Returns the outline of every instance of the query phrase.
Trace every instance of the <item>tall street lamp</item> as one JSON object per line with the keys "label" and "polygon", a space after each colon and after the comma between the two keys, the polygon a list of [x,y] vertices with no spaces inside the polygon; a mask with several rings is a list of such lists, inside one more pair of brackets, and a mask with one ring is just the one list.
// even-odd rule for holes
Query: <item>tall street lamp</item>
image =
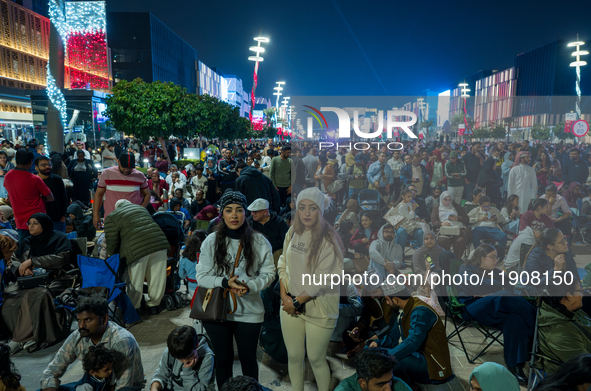
{"label": "tall street lamp", "polygon": [[469,84],[464,82],[457,85],[461,88],[461,102],[460,100],[461,108],[462,112],[463,110],[464,116],[464,120],[465,128],[466,130],[468,126],[466,118],[466,97],[470,96],[469,95],[468,92],[472,91],[468,88]]}
{"label": "tall street lamp", "polygon": [[277,86],[273,89],[277,91],[273,93],[273,95],[277,95],[276,108],[274,115],[274,122],[275,128],[277,125],[278,114],[279,108],[279,100],[281,95],[282,95],[281,91],[283,90],[283,87],[282,87],[285,83],[285,81],[280,81],[276,82]]}
{"label": "tall street lamp", "polygon": [[257,79],[259,63],[265,60],[259,55],[265,51],[265,49],[261,47],[261,43],[268,43],[269,39],[265,37],[255,37],[254,40],[258,42],[257,46],[253,46],[248,49],[256,53],[254,56],[249,56],[248,60],[255,62],[254,75],[254,79],[253,86],[251,94],[251,105],[249,114],[249,118],[251,122],[251,127],[253,119],[252,114],[255,103],[255,93],[257,85]]}
{"label": "tall street lamp", "polygon": [[576,57],[576,61],[570,63],[570,67],[576,67],[576,94],[577,92],[576,108],[577,118],[581,119],[580,101],[581,97],[580,80],[581,79],[580,72],[580,67],[588,64],[584,61],[582,61],[580,57],[584,55],[588,55],[590,53],[587,51],[580,50],[580,46],[584,45],[585,43],[578,40],[578,33],[577,36],[577,41],[568,44],[567,47],[576,47],[576,51],[571,54]]}

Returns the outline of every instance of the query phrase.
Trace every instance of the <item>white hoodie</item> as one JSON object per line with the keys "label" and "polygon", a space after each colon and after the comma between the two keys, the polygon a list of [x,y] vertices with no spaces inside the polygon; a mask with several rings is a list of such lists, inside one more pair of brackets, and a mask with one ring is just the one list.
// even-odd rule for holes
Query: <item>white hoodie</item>
{"label": "white hoodie", "polygon": [[402,247],[398,244],[396,244],[395,238],[389,242],[384,240],[383,232],[385,225],[380,228],[380,229],[377,235],[378,239],[372,242],[369,248],[370,261],[369,268],[375,268],[384,279],[387,275],[384,267],[387,262],[394,262],[396,268],[402,267],[403,253]]}

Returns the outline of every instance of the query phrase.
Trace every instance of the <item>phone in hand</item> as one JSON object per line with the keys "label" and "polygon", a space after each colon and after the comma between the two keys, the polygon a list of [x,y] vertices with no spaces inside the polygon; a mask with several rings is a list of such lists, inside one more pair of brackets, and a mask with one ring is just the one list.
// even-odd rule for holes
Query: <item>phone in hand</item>
{"label": "phone in hand", "polygon": [[425,259],[429,265],[432,270],[435,266],[435,265],[432,260],[431,256],[429,254],[425,254]]}

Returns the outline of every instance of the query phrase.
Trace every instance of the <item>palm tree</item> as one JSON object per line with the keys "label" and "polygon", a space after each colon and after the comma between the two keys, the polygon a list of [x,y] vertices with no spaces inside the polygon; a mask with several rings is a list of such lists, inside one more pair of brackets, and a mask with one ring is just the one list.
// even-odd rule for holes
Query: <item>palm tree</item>
{"label": "palm tree", "polygon": [[272,108],[264,109],[263,112],[266,118],[267,126],[270,127],[272,126],[272,119],[275,113],[275,108],[271,107]]}
{"label": "palm tree", "polygon": [[429,119],[422,122],[421,123],[421,127],[425,129],[426,129],[426,134],[428,140],[430,137],[430,128],[436,126],[436,121],[432,119]]}

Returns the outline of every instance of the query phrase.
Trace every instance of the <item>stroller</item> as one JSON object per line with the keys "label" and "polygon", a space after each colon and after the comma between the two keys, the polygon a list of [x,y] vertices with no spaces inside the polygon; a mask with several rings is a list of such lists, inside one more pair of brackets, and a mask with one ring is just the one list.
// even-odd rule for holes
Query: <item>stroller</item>
{"label": "stroller", "polygon": [[152,216],[154,220],[160,227],[164,233],[171,247],[168,257],[167,264],[167,276],[165,292],[163,299],[166,308],[169,312],[184,305],[183,295],[179,292],[181,279],[178,274],[178,266],[180,258],[180,250],[184,241],[184,234],[182,228],[183,221],[176,218],[173,212],[158,212]]}

